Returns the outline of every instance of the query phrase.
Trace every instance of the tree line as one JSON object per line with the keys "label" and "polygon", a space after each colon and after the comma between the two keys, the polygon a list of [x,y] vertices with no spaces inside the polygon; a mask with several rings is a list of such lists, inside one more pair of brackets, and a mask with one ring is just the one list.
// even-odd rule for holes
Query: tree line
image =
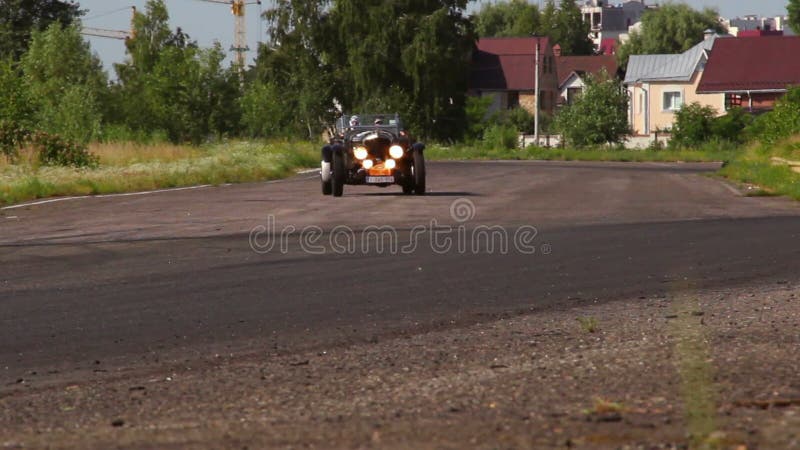
{"label": "tree line", "polygon": [[[57,134],[77,142],[123,139],[159,139],[195,143],[227,137],[294,137],[315,139],[338,111],[389,111],[402,113],[413,133],[428,139],[452,141],[476,134],[471,119],[477,116],[466,97],[470,59],[477,37],[546,35],[561,46],[563,55],[590,55],[594,50],[575,0],[562,0],[558,9],[552,0],[541,9],[522,0],[485,4],[475,15],[467,15],[467,0],[276,0],[263,16],[271,38],[259,47],[254,62],[242,71],[225,62],[225,53],[219,44],[203,49],[179,28],[171,29],[165,0],[149,0],[133,21],[134,35],[125,42],[127,59],[113,67],[114,76],[111,80],[80,33],[83,10],[75,3],[56,0],[0,0],[0,128],[21,127]],[[621,58],[640,52],[680,52],[699,41],[706,27],[720,28],[713,11],[698,12],[682,4],[670,4],[644,16],[643,30],[620,49]]]}

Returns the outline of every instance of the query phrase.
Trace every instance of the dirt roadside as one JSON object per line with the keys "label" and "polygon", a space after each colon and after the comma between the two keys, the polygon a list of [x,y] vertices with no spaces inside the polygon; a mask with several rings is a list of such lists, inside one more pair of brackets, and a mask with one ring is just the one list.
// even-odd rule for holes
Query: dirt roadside
{"label": "dirt roadside", "polygon": [[698,292],[694,295],[650,297],[516,316],[463,328],[290,356],[268,355],[218,359],[164,372],[132,373],[112,379],[40,388],[18,387],[0,398],[0,448],[556,448],[800,448],[800,284],[793,280],[759,288]]}

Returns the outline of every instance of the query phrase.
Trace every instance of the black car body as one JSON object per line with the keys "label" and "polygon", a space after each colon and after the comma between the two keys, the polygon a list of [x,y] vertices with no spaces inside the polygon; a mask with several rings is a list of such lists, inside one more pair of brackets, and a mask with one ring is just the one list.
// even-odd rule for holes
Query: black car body
{"label": "black car body", "polygon": [[392,185],[400,185],[405,194],[425,195],[425,178],[424,145],[413,140],[404,128],[398,115],[377,114],[379,115],[344,115],[337,121],[331,142],[322,149],[321,181],[323,194],[341,196],[344,184],[357,185],[365,184],[386,187]]}

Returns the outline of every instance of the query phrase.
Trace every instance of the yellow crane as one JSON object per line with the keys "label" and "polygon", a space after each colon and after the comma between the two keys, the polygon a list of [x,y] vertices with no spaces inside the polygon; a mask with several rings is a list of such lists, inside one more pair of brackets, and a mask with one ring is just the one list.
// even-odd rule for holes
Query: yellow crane
{"label": "yellow crane", "polygon": [[112,11],[94,17],[88,18],[91,19],[101,17],[130,8],[132,10],[131,29],[130,31],[108,29],[82,26],[81,30],[81,34],[88,36],[92,36],[99,37],[122,40],[126,40],[132,38],[135,33],[133,27],[133,17],[135,17],[137,10],[136,6],[132,6]]}
{"label": "yellow crane", "polygon": [[247,44],[246,19],[246,5],[262,5],[261,0],[254,0],[250,1],[242,0],[198,0],[210,3],[225,4],[230,6],[235,21],[234,38],[234,42],[229,51],[235,52],[236,55],[234,60],[240,71],[244,70],[246,59],[246,54],[250,49]]}

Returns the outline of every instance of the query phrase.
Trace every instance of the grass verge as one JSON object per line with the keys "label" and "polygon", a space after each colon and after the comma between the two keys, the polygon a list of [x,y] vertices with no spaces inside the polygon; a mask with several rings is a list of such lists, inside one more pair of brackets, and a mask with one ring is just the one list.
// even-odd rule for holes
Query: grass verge
{"label": "grass verge", "polygon": [[785,195],[800,201],[800,173],[794,172],[789,165],[777,162],[772,158],[780,158],[784,160],[800,161],[800,135],[771,147],[760,145],[751,146],[738,158],[734,159],[720,170],[720,174],[729,179],[744,183],[757,185],[761,189],[754,190],[751,195]]}
{"label": "grass verge", "polygon": [[317,166],[319,157],[316,145],[309,143],[257,143],[235,142],[198,148],[167,145],[107,144],[95,144],[89,149],[100,157],[100,166],[94,169],[40,166],[25,158],[21,164],[0,163],[0,206],[44,197],[103,194],[129,192],[205,184],[218,184],[276,179],[290,175],[298,168]]}
{"label": "grass verge", "polygon": [[448,147],[432,145],[426,151],[426,158],[433,160],[543,160],[566,161],[607,161],[630,162],[705,162],[726,161],[732,158],[737,154],[737,150],[712,149],[664,150],[594,149],[572,149],[528,147],[524,149],[490,149],[478,147],[458,146]]}

